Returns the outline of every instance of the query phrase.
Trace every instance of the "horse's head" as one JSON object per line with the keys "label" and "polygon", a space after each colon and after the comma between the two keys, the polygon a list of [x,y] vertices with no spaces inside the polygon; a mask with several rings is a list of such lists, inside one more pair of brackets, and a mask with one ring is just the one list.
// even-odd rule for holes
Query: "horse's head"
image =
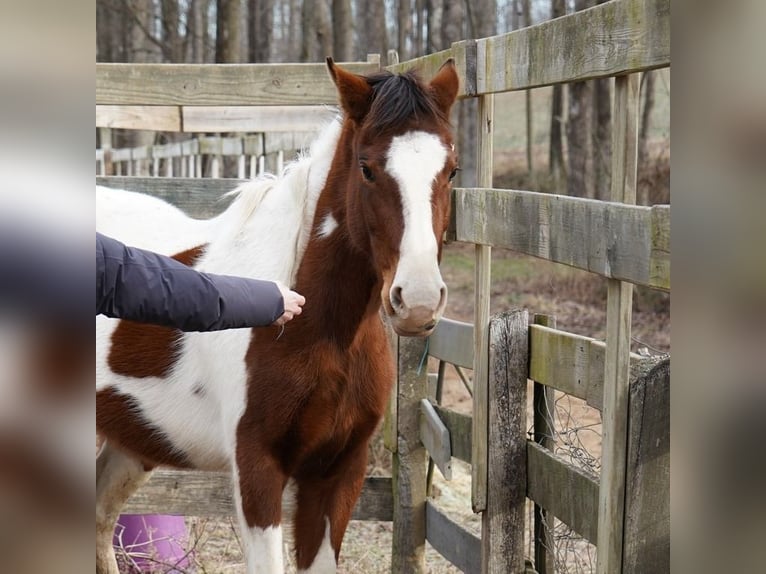
{"label": "horse's head", "polygon": [[457,95],[459,80],[452,60],[447,61],[430,83],[424,83],[412,72],[396,75],[386,73],[367,78],[350,73],[337,67],[329,58],[328,67],[338,90],[345,117],[345,128],[353,132],[349,180],[346,196],[346,210],[350,236],[354,244],[371,252],[373,263],[382,282],[381,296],[384,309],[396,333],[407,336],[426,336],[432,332],[446,305],[447,291],[439,270],[443,235],[449,222],[451,182],[457,171],[457,160],[449,122],[449,111]]}

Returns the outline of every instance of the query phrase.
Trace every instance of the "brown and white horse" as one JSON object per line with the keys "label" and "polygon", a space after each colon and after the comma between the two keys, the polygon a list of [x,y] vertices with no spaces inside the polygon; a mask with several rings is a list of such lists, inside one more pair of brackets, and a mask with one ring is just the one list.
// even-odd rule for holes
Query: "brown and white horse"
{"label": "brown and white horse", "polygon": [[446,304],[446,289],[439,271],[441,239],[448,224],[450,185],[458,165],[448,119],[459,86],[453,61],[448,61],[428,84],[412,73],[358,77],[328,61],[329,72],[337,87],[343,114],[320,135],[308,156],[298,160],[281,178],[245,184],[228,210],[203,228],[204,243],[176,256],[205,271],[280,280],[307,297],[302,315],[286,325],[283,334],[275,327],[201,334],[99,318],[97,333],[97,428],[108,442],[97,463],[97,572],[114,572],[111,533],[121,506],[155,466],[232,470],[248,572],[283,573],[282,538],[283,496],[295,503],[292,524],[299,572],[335,572],[343,536],[364,480],[368,440],[382,417],[395,372],[379,310],[382,306],[393,329],[402,336],[428,336],[438,321]]}

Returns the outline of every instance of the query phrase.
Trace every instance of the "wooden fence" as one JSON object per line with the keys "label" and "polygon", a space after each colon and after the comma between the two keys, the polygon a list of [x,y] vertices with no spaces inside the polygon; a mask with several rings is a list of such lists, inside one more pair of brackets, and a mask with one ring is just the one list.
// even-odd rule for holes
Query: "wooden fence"
{"label": "wooden fence", "polygon": [[[217,136],[199,137],[179,142],[165,144],[113,149],[109,146],[96,150],[97,175],[174,177],[177,173],[181,177],[203,177],[203,172],[213,178],[227,176],[223,169],[223,158],[230,157],[236,159],[236,177],[242,179],[246,177],[253,178],[266,172],[281,173],[286,157],[289,162],[299,152],[307,148],[318,132],[335,113],[328,114],[327,110],[317,117],[313,131],[299,132],[275,132],[254,134],[238,137],[223,137]],[[203,167],[205,157],[210,159],[209,169],[204,172]],[[110,136],[103,134],[102,141]]]}
{"label": "wooden fence", "polygon": [[[393,478],[368,480],[355,517],[394,521],[392,568],[394,572],[423,572],[425,540],[465,572],[525,572],[523,508],[528,497],[536,503],[538,521],[554,516],[597,545],[597,572],[669,572],[669,366],[643,362],[629,352],[633,284],[670,291],[670,207],[635,207],[639,76],[642,71],[670,65],[670,0],[614,0],[585,11],[501,36],[455,43],[449,50],[389,67],[396,72],[417,64],[428,77],[447,57],[454,57],[462,77],[461,96],[479,98],[479,188],[454,190],[451,239],[476,245],[475,317],[473,326],[444,319],[429,341],[398,339],[398,381],[390,403],[385,439],[394,456]],[[492,188],[493,93],[602,77],[614,77],[612,192],[610,202]],[[97,105],[167,107],[183,120],[199,106],[308,105],[331,103],[336,96],[322,66],[137,66],[97,65]],[[530,325],[526,311],[515,311],[489,318],[491,247],[506,248],[598,274],[608,282],[606,343],[561,331],[543,317]],[[602,471],[599,478],[579,470],[553,452],[549,434],[554,422],[548,415],[553,389],[579,397],[601,411],[603,423]],[[452,456],[472,464],[472,508],[482,514],[482,537],[476,537],[455,523],[427,495],[428,457],[448,475]],[[224,206],[213,201],[238,182],[219,179],[97,178],[98,183],[152,193],[169,199],[193,215],[205,218]],[[428,374],[418,369],[425,353],[473,371],[473,414],[468,417],[441,407],[428,392]],[[160,473],[137,495],[163,504],[131,501],[131,510],[198,513],[203,506],[171,502],[186,496],[172,485],[186,479],[206,482],[195,473]],[[554,572],[543,530],[536,527],[535,568],[542,573]],[[526,380],[535,380],[534,438],[526,438]],[[221,501],[214,513],[231,513],[229,499]],[[362,73],[379,67],[374,61],[356,65]]]}

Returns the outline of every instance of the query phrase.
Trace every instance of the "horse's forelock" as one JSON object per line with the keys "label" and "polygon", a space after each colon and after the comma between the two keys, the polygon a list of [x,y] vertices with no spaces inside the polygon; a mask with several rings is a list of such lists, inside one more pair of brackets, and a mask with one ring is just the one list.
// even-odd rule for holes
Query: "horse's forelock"
{"label": "horse's forelock", "polygon": [[368,81],[373,89],[372,103],[365,121],[366,126],[378,133],[397,129],[413,120],[423,120],[436,119],[442,122],[448,122],[448,118],[444,114],[430,90],[423,83],[415,71],[410,70],[401,74],[397,75],[386,72],[369,77]]}

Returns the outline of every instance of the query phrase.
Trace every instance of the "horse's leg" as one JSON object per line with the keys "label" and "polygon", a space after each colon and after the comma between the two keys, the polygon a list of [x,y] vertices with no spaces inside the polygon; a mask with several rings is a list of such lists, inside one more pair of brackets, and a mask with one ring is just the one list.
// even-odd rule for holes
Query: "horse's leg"
{"label": "horse's leg", "polygon": [[114,528],[122,508],[130,496],[151,476],[144,468],[143,464],[125,453],[110,446],[108,440],[97,459],[96,470],[96,574],[119,574],[112,544]]}
{"label": "horse's leg", "polygon": [[332,574],[336,572],[338,558],[343,538],[354,507],[363,486],[367,460],[365,443],[343,458],[337,465],[330,478],[303,479],[298,481],[297,508],[295,518],[295,549],[298,570],[300,574]]}
{"label": "horse's leg", "polygon": [[237,506],[248,574],[284,574],[283,555],[283,541],[281,525],[281,499],[286,479],[279,466],[272,456],[263,452],[250,440],[245,446],[238,438],[236,463],[234,473],[236,506]]}

